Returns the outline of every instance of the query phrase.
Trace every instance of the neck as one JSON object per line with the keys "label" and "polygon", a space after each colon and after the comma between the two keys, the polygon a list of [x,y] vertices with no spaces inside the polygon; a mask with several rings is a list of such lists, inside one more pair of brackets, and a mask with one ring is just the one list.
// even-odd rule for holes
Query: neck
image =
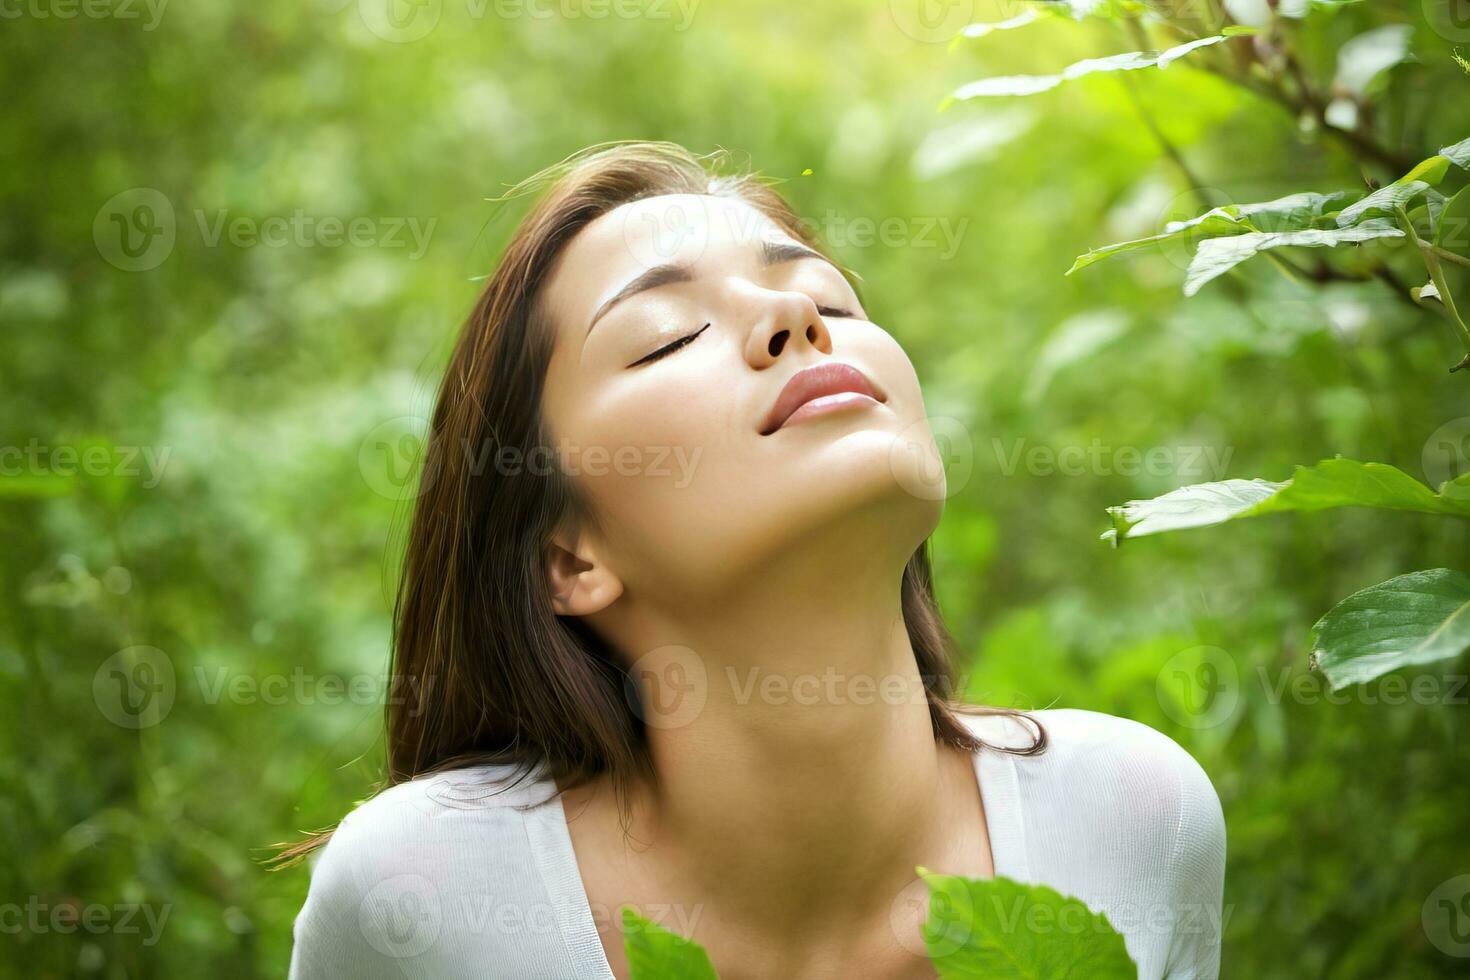
{"label": "neck", "polygon": [[[667,857],[678,875],[749,924],[779,935],[885,916],[894,897],[913,880],[915,863],[941,861],[945,854],[944,816],[962,810],[975,785],[935,741],[927,699],[901,613],[900,572],[868,555],[818,571],[787,567],[765,569],[737,591],[724,590],[716,603],[683,604],[677,615],[647,615],[629,649],[675,651],[654,656],[650,676],[639,677],[651,715],[647,734],[656,777],[636,799],[632,835]],[[694,702],[672,701],[657,685],[676,677]],[[660,717],[651,699],[674,708]]]}

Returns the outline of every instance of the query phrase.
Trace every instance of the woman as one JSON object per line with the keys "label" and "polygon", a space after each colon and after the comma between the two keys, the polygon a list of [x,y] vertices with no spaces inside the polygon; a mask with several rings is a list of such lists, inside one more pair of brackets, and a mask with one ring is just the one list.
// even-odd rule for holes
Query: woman
{"label": "woman", "polygon": [[988,712],[954,705],[945,635],[930,589],[926,541],[942,513],[943,478],[912,364],[776,193],[753,177],[716,177],[683,149],[668,144],[613,144],[568,160],[518,230],[461,334],[439,396],[397,604],[394,683],[420,697],[388,708],[389,787],[346,817],[318,858],[296,932],[293,976],[626,977],[618,909],[625,904],[704,945],[722,977],[933,977],[919,932],[926,910],[914,867],[1047,884],[1108,914],[1145,977],[1215,977],[1225,840],[1218,800],[1201,769],[1169,739],[1136,723],[1084,711]]}

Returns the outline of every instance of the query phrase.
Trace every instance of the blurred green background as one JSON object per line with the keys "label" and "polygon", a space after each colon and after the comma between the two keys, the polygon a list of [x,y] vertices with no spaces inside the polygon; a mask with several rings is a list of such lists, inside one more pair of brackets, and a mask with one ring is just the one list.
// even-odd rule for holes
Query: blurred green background
{"label": "blurred green background", "polygon": [[[1217,203],[1364,186],[1360,162],[1277,105],[1182,61],[1165,71],[1093,76],[1026,99],[980,99],[937,110],[946,93],[978,77],[1043,71],[1136,46],[1115,23],[1061,19],[949,45],[958,25],[1015,15],[1017,5],[660,0],[632,4],[345,0],[168,3],[17,0],[0,10],[1,144],[0,399],[0,687],[4,693],[0,971],[17,976],[281,976],[308,870],[264,871],[270,845],[334,822],[376,784],[391,596],[417,436],[455,332],[524,204],[498,210],[485,199],[580,147],[603,140],[657,137],[706,152],[722,146],[773,178],[865,282],[867,306],[916,360],[932,413],[948,417],[954,494],[935,542],[940,597],[965,658],[971,696],[997,704],[1088,707],[1136,718],[1169,733],[1199,759],[1220,792],[1229,826],[1225,976],[1463,976],[1470,965],[1431,942],[1421,920],[1434,889],[1470,869],[1470,790],[1463,660],[1427,669],[1438,696],[1384,705],[1379,681],[1330,702],[1306,663],[1310,625],[1340,597],[1404,571],[1467,564],[1463,522],[1353,511],[1265,520],[1107,547],[1105,506],[1227,476],[1286,479],[1292,466],[1339,454],[1390,463],[1434,485],[1453,474],[1427,448],[1436,429],[1470,415],[1470,378],[1445,372],[1460,357],[1449,329],[1377,284],[1294,285],[1262,261],[1183,300],[1184,251],[1157,248],[1064,277],[1074,255],[1199,211],[1154,130],[1166,137]],[[1305,71],[1329,81],[1341,43],[1382,23],[1411,24],[1413,57],[1374,80],[1372,129],[1411,161],[1470,134],[1470,77],[1452,59],[1456,30],[1427,20],[1428,0],[1324,7],[1293,26]],[[123,677],[158,694],[141,716],[119,692]],[[1207,661],[1217,684],[1205,703],[1187,686]]]}

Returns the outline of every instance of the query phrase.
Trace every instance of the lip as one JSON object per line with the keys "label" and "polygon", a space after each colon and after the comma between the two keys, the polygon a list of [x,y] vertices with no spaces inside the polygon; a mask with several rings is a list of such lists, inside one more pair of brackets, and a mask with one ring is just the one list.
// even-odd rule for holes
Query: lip
{"label": "lip", "polygon": [[886,397],[866,375],[855,367],[840,361],[829,361],[803,369],[791,377],[781,391],[761,427],[761,436],[769,435],[786,426],[832,411],[869,404],[886,403]]}

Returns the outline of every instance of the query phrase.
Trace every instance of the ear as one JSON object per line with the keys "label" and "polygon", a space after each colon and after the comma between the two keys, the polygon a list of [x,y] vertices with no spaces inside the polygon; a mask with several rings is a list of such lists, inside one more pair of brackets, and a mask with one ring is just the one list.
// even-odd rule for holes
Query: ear
{"label": "ear", "polygon": [[546,572],[554,609],[559,616],[587,616],[603,610],[622,594],[623,588],[621,581],[603,559],[598,544],[586,535],[574,532],[558,532],[548,546],[546,556]]}

